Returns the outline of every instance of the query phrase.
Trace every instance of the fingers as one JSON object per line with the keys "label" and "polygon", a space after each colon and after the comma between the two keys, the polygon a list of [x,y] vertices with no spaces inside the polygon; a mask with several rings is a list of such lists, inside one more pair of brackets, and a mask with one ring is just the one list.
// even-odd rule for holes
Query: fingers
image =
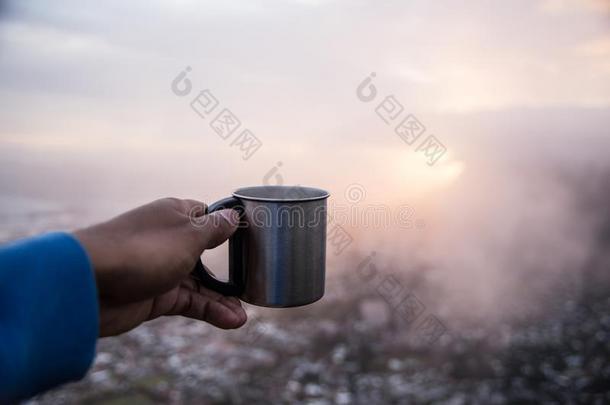
{"label": "fingers", "polygon": [[221,301],[234,310],[238,311],[243,309],[240,300],[234,297],[228,297],[221,294],[215,291],[202,286],[200,281],[192,277],[189,277],[182,281],[181,287],[182,286],[208,297],[213,300],[217,301]]}
{"label": "fingers", "polygon": [[230,237],[236,229],[239,223],[239,214],[235,211],[231,209],[220,210],[205,216],[208,206],[204,203],[196,200],[188,199],[167,198],[166,201],[179,211],[189,217],[189,227],[195,234],[199,243],[199,250],[209,249],[220,245]]}
{"label": "fingers", "polygon": [[198,219],[196,226],[191,227],[196,234],[200,250],[211,249],[221,244],[229,238],[235,231],[239,223],[239,215],[234,209],[224,209],[212,213]]}
{"label": "fingers", "polygon": [[180,315],[195,319],[204,321],[223,329],[231,329],[240,327],[246,322],[247,316],[238,299],[234,297],[226,297],[203,288],[199,292],[188,287],[184,286],[180,288],[175,305],[171,312],[172,315]]}
{"label": "fingers", "polygon": [[190,199],[168,198],[164,200],[169,202],[175,209],[190,217],[199,217],[204,215],[207,209],[207,204],[197,200]]}

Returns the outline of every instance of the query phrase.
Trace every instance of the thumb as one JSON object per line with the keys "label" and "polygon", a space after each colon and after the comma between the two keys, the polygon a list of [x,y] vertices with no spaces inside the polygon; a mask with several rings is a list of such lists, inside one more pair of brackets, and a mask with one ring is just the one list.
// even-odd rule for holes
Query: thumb
{"label": "thumb", "polygon": [[232,209],[223,209],[204,216],[198,220],[198,224],[195,230],[198,235],[199,246],[200,250],[215,248],[224,242],[234,233],[238,226],[239,222],[239,216],[238,212]]}

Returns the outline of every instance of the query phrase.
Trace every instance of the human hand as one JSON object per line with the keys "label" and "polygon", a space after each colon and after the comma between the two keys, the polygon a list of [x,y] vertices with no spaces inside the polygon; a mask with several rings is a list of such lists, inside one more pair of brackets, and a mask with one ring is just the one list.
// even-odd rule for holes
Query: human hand
{"label": "human hand", "polygon": [[236,230],[239,219],[238,213],[230,209],[217,211],[198,219],[196,227],[189,216],[191,212],[204,212],[204,204],[197,201],[166,198],[145,205],[123,214],[109,221],[73,232],[88,253],[94,269],[98,291],[100,312],[100,336],[116,335],[131,330],[143,322],[165,315],[181,315],[191,318],[205,321],[224,329],[237,328],[243,325],[247,318],[239,300],[234,297],[227,297],[205,288],[189,275],[204,250],[216,247],[226,240]]}

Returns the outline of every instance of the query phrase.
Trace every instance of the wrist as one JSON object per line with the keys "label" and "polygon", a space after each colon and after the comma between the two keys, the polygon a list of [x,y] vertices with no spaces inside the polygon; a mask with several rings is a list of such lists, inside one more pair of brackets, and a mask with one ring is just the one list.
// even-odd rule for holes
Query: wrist
{"label": "wrist", "polygon": [[119,250],[113,247],[113,241],[111,236],[107,238],[99,229],[92,229],[98,227],[86,228],[75,231],[71,234],[80,242],[89,257],[96,282],[98,290],[98,295],[103,296],[105,291],[107,291],[106,287],[111,279],[111,275],[120,267],[120,257]]}

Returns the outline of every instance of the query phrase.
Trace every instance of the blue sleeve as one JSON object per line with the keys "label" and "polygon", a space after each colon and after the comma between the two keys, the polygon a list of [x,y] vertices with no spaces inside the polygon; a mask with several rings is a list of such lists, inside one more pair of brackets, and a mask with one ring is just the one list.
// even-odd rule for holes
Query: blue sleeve
{"label": "blue sleeve", "polygon": [[97,293],[93,271],[87,253],[74,237],[66,233],[52,233],[0,246],[0,403],[10,402],[29,397],[63,383],[82,378],[91,364],[94,357],[99,325]]}

